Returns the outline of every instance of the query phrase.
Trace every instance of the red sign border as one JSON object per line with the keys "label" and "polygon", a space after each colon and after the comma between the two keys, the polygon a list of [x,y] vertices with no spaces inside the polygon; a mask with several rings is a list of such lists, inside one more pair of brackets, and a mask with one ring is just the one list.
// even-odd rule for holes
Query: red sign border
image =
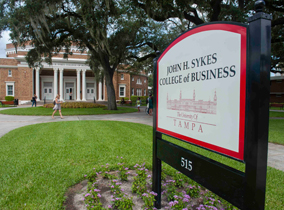
{"label": "red sign border", "polygon": [[[246,79],[247,57],[247,27],[245,26],[235,24],[231,24],[212,23],[214,24],[209,24],[194,28],[186,32],[173,41],[163,52],[159,58],[157,62],[157,77],[156,86],[157,90],[156,111],[156,129],[157,131],[173,137],[202,147],[225,155],[240,160],[244,161],[244,149],[245,127],[245,117],[246,95]],[[227,31],[240,34],[241,36],[241,53],[240,58],[241,58],[240,92],[239,128],[239,152],[232,151],[215,145],[203,142],[199,140],[170,131],[163,129],[158,127],[158,100],[159,88],[158,84],[159,74],[159,62],[163,57],[171,48],[184,39],[194,34],[206,31],[210,31],[211,30],[220,30]]]}

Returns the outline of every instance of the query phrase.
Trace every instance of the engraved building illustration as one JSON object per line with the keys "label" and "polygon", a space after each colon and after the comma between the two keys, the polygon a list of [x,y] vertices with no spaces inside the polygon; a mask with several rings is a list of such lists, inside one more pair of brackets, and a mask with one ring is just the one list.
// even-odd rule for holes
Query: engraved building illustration
{"label": "engraved building illustration", "polygon": [[217,99],[216,90],[214,96],[213,101],[210,100],[210,99],[207,101],[200,100],[196,101],[195,96],[195,89],[193,92],[193,98],[191,99],[183,99],[182,96],[182,91],[180,91],[180,95],[179,99],[172,99],[174,100],[169,99],[168,94],[167,97],[167,109],[173,110],[186,111],[190,111],[200,113],[212,114],[216,114],[217,110]]}

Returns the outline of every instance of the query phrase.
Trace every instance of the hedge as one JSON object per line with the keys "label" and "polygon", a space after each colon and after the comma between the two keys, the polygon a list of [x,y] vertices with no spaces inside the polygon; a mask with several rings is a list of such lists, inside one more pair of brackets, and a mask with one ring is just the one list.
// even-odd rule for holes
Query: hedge
{"label": "hedge", "polygon": [[131,100],[133,104],[134,103],[135,104],[138,99],[138,97],[140,97],[140,98],[142,102],[142,103],[146,103],[146,101],[148,97],[148,96],[131,96]]}
{"label": "hedge", "polygon": [[[106,108],[106,106],[101,104],[85,102],[64,102],[66,103],[62,103],[61,106],[63,108]],[[48,108],[53,108],[54,106],[54,105],[52,102],[51,104],[47,104],[43,105],[43,107]]]}
{"label": "hedge", "polygon": [[14,99],[14,97],[12,96],[5,96],[5,100],[8,101],[13,101]]}

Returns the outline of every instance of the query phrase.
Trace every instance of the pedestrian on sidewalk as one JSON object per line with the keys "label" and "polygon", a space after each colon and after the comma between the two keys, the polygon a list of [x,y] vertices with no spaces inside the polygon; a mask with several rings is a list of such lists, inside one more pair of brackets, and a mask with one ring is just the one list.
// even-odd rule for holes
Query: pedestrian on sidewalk
{"label": "pedestrian on sidewalk", "polygon": [[140,98],[139,96],[136,102],[138,110],[139,113],[140,111],[140,107],[142,103]]}
{"label": "pedestrian on sidewalk", "polygon": [[36,103],[37,97],[35,93],[34,96],[32,98],[32,108],[34,104],[36,108]]}
{"label": "pedestrian on sidewalk", "polygon": [[149,101],[152,95],[151,93],[147,99],[146,100],[147,109],[146,107],[147,110],[147,114],[149,115]]}
{"label": "pedestrian on sidewalk", "polygon": [[61,111],[61,105],[62,101],[59,100],[60,95],[58,93],[55,99],[55,105],[53,109],[54,111],[52,114],[52,119],[54,119],[54,115],[57,111],[58,109],[61,119],[63,119],[63,117]]}
{"label": "pedestrian on sidewalk", "polygon": [[153,108],[153,97],[151,94],[149,101],[149,115],[152,116]]}

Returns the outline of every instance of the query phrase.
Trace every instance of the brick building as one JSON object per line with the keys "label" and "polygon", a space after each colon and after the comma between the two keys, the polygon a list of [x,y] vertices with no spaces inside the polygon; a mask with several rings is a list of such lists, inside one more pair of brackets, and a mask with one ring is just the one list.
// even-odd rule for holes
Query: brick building
{"label": "brick building", "polygon": [[[93,101],[94,97],[98,101],[107,101],[107,91],[104,79],[96,79],[94,74],[86,63],[88,57],[87,53],[80,53],[76,46],[72,46],[71,50],[74,54],[67,59],[63,59],[63,52],[53,57],[52,60],[53,64],[51,65],[44,62],[42,63],[43,67],[33,69],[28,67],[28,64],[25,59],[25,56],[29,50],[33,48],[31,45],[27,45],[25,49],[18,48],[17,52],[12,44],[6,44],[6,58],[0,58],[0,100],[4,100],[6,96],[13,96],[19,100],[19,103],[23,104],[29,102],[35,93],[38,97],[37,101],[48,100],[53,100],[57,94],[60,94],[60,99],[66,101],[70,100],[81,101]],[[131,95],[145,96],[148,95],[148,78],[145,73],[130,73],[128,71],[118,68],[114,75],[113,80],[116,96],[116,100],[120,100],[121,97],[126,97],[130,98]]]}
{"label": "brick building", "polygon": [[273,103],[284,103],[284,76],[272,76],[270,80],[270,102]]}

